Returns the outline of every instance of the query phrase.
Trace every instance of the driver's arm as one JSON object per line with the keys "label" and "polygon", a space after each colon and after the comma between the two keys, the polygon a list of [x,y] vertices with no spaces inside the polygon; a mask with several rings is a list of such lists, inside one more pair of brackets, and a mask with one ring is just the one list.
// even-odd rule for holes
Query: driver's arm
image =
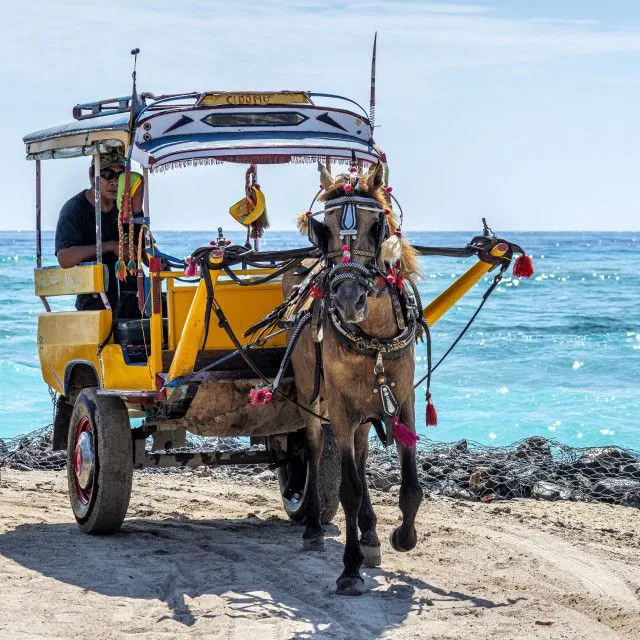
{"label": "driver's arm", "polygon": [[[82,262],[95,258],[96,254],[96,244],[91,245],[83,245],[73,246],[59,249],[57,253],[57,259],[60,266],[64,268],[68,268],[73,267]],[[117,253],[117,241],[105,241],[103,244],[103,253]]]}

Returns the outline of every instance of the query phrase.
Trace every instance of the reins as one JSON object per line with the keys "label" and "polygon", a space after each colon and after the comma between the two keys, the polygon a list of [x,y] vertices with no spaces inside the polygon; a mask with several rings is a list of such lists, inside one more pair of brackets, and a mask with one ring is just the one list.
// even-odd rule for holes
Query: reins
{"label": "reins", "polygon": [[[345,280],[352,279],[366,287],[368,292],[375,288],[371,279],[377,272],[360,263],[350,261],[333,265],[323,260],[321,252],[316,247],[273,252],[257,252],[241,247],[224,247],[222,261],[214,266],[209,261],[213,248],[203,247],[195,251],[192,257],[198,263],[207,288],[207,303],[205,314],[208,320],[212,310],[218,319],[218,326],[224,330],[235,348],[233,352],[189,375],[167,383],[169,388],[197,379],[198,375],[215,368],[232,357],[239,356],[260,381],[280,397],[312,416],[328,424],[329,418],[314,411],[282,391],[279,386],[301,333],[313,319],[314,311],[304,311],[291,325],[293,330],[279,369],[273,381],[269,380],[247,353],[255,346],[260,346],[276,334],[264,334],[283,323],[284,314],[294,305],[300,308],[302,299],[314,298],[311,309],[317,304],[327,305],[322,293],[313,284],[324,280],[329,291]],[[474,255],[491,257],[489,261],[501,265],[500,272],[496,275],[475,312],[443,356],[432,366],[432,341],[429,327],[422,315],[421,302],[417,287],[411,278],[405,278],[412,290],[413,305],[417,310],[415,324],[407,323],[407,327],[391,340],[372,338],[368,341],[352,333],[336,320],[336,315],[329,308],[326,314],[339,337],[351,342],[354,351],[366,356],[376,357],[376,366],[384,353],[387,358],[398,352],[402,352],[424,333],[427,353],[427,374],[414,384],[415,389],[426,380],[428,400],[432,375],[461,340],[475,320],[489,297],[500,282],[510,260],[490,256],[488,238],[479,235],[463,248],[414,247],[420,255],[437,255],[463,257]],[[261,321],[246,331],[245,336],[261,331],[257,339],[244,347],[234,332],[215,297],[210,270],[221,269],[235,282],[244,286],[251,286],[272,280],[299,266],[304,258],[319,258],[305,278],[283,303]],[[276,267],[276,271],[263,278],[241,279],[234,275],[231,266],[240,263],[260,268]],[[320,382],[316,379],[310,404],[317,399]],[[383,433],[380,421],[376,419],[374,426],[379,436]],[[205,347],[208,328],[201,345]],[[316,358],[318,354],[319,342],[316,342]],[[322,372],[316,366],[316,377]]]}

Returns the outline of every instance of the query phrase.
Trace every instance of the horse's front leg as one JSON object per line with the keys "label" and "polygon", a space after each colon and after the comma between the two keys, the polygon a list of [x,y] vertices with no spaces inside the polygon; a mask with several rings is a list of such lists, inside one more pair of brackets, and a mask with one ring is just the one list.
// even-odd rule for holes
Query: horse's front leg
{"label": "horse's front leg", "polygon": [[360,531],[360,546],[364,557],[363,562],[364,566],[369,567],[379,566],[381,562],[380,542],[376,532],[377,519],[371,503],[366,474],[366,463],[368,455],[370,426],[368,422],[357,429],[355,435],[355,457],[358,474],[362,487],[362,499],[358,515],[358,524]]}
{"label": "horse's front leg", "polygon": [[324,444],[324,434],[319,418],[311,417],[307,422],[306,441],[308,456],[308,476],[306,514],[306,526],[303,536],[303,550],[324,550],[324,533],[321,522],[321,510],[318,481],[320,460],[322,455]]}
{"label": "horse's front leg", "polygon": [[[331,414],[333,432],[340,451],[342,475],[340,487],[340,499],[344,510],[346,529],[346,543],[343,557],[344,569],[337,581],[337,594],[342,595],[361,595],[364,591],[364,581],[360,575],[359,570],[362,564],[363,558],[358,537],[358,516],[362,499],[362,484],[359,477],[354,454],[354,434],[357,424],[352,424],[352,420],[347,417],[347,412],[340,412],[333,410]],[[341,416],[338,420],[334,418],[336,412]]]}
{"label": "horse's front leg", "polygon": [[[423,490],[419,483],[416,460],[416,448],[397,443],[397,448],[400,460],[401,470],[401,485],[399,497],[399,504],[403,517],[402,524],[394,530],[391,536],[391,545],[397,551],[408,551],[414,548],[417,542],[417,533],[415,527],[415,520],[417,512],[423,497]],[[414,405],[415,395],[412,391],[411,400],[403,404],[400,415],[400,420],[406,424],[411,430],[415,431],[415,420]]]}

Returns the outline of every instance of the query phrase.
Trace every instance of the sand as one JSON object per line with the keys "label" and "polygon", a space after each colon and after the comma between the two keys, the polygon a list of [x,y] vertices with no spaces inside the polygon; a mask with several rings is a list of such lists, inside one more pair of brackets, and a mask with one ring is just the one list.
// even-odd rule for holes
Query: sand
{"label": "sand", "polygon": [[564,638],[573,639],[640,638],[640,515],[637,509],[603,504],[520,501],[485,504],[428,498],[422,505],[418,517],[419,544],[407,554],[393,552],[387,540],[401,513],[392,494],[373,493],[383,547],[382,567],[363,570],[368,593],[358,598],[335,596],[335,581],[341,570],[344,537],[341,513],[328,528],[325,552],[302,552],[300,526],[286,519],[275,483],[248,477],[227,479],[214,475],[136,473],[129,515],[118,535],[92,538],[77,529],[67,501],[65,472],[2,470],[0,485],[0,638],[231,638],[236,640],[302,638],[500,638]]}

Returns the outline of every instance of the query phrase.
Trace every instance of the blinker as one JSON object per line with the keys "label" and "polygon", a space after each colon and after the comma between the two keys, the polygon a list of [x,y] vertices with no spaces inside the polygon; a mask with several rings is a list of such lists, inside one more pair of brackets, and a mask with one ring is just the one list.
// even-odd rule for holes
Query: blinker
{"label": "blinker", "polygon": [[357,231],[357,221],[355,208],[355,204],[351,202],[348,202],[343,205],[341,221],[341,236],[356,235]]}

